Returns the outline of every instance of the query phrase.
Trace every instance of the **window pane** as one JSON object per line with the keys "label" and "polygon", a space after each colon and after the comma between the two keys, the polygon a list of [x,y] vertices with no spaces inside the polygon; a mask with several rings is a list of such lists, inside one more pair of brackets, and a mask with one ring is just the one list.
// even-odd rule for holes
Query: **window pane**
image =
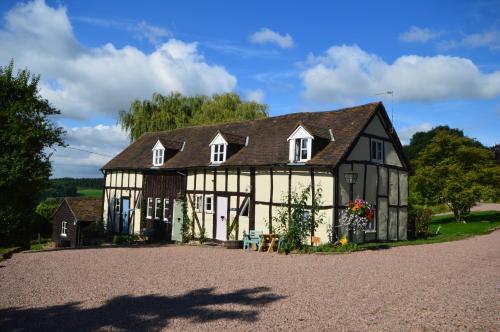
{"label": "window pane", "polygon": [[224,151],[224,145],[223,146],[222,144],[218,146],[220,147],[219,150],[222,154]]}
{"label": "window pane", "polygon": [[308,158],[308,139],[302,139],[302,144],[301,159],[305,160],[306,159]]}
{"label": "window pane", "polygon": [[295,161],[299,161],[300,159],[300,155],[301,141],[300,139],[296,139],[295,142],[295,155],[294,157]]}

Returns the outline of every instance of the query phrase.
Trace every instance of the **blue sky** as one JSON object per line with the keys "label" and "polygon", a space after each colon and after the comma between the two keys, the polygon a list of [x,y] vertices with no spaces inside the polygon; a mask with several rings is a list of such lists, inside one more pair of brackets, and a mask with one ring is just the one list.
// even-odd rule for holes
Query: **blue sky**
{"label": "blue sky", "polygon": [[397,131],[405,143],[416,130],[427,130],[440,123],[457,127],[489,146],[500,142],[500,1],[420,1],[416,2],[388,1],[280,1],[151,1],[135,2],[113,1],[47,1],[29,2],[1,1],[0,63],[5,64],[13,57],[17,68],[27,67],[42,76],[41,94],[63,112],[56,120],[67,130],[67,142],[73,147],[96,152],[91,154],[69,149],[60,149],[54,152],[54,176],[97,176],[99,167],[128,144],[126,134],[116,125],[118,109],[126,109],[133,98],[148,98],[154,92],[168,93],[176,90],[188,94],[236,91],[246,98],[267,103],[271,115],[303,111],[322,111],[381,99],[390,110],[390,96],[376,94],[394,90],[394,120]]}

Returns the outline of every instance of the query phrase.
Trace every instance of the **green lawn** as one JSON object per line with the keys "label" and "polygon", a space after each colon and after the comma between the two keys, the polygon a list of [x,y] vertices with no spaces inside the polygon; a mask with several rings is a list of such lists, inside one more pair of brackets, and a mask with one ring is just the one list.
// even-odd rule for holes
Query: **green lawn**
{"label": "green lawn", "polygon": [[487,234],[497,228],[500,228],[500,212],[496,211],[487,211],[483,212],[472,212],[466,224],[460,223],[456,223],[452,215],[434,216],[430,228],[430,233],[428,239],[422,239],[398,241],[379,242],[363,243],[358,245],[351,243],[346,246],[333,246],[329,244],[324,244],[314,248],[308,247],[303,253],[320,252],[344,252],[364,250],[370,249],[374,250],[379,249],[384,249],[392,247],[412,245],[445,242],[458,240],[477,235]]}
{"label": "green lawn", "polygon": [[[463,239],[472,236],[486,234],[490,232],[496,228],[500,227],[500,212],[496,211],[487,211],[483,212],[472,212],[466,224],[460,223],[456,223],[451,215],[434,216],[430,228],[430,236],[426,239],[421,239],[404,241],[390,242],[381,242],[360,244],[357,248],[378,248],[420,244],[445,242]],[[437,235],[436,232],[440,225],[441,227]]]}
{"label": "green lawn", "polygon": [[77,190],[77,194],[80,196],[95,198],[101,198],[103,197],[103,193],[102,189],[96,189],[82,188],[78,188]]}

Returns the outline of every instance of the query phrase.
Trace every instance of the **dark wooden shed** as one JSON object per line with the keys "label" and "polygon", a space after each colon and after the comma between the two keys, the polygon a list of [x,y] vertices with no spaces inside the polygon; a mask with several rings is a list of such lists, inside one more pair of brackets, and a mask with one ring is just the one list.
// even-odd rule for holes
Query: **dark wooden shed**
{"label": "dark wooden shed", "polygon": [[102,208],[102,202],[100,198],[67,197],[63,200],[53,216],[53,227],[52,238],[57,246],[67,246],[76,247],[81,244],[81,230],[93,222],[101,220],[102,216],[101,210]]}

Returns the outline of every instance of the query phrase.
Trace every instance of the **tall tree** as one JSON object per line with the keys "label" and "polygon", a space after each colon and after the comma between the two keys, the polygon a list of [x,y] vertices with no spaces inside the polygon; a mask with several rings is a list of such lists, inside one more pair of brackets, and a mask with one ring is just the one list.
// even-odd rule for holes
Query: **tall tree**
{"label": "tall tree", "polygon": [[437,133],[424,150],[420,152],[418,157],[415,161],[416,171],[414,176],[410,178],[410,186],[412,191],[418,195],[421,202],[425,204],[446,203],[454,214],[456,220],[464,223],[473,205],[481,199],[495,199],[500,197],[500,166],[495,161],[491,150],[481,147],[476,140],[443,131]]}
{"label": "tall tree", "polygon": [[14,76],[14,65],[13,60],[7,67],[0,67],[0,211],[0,245],[24,243],[29,239],[35,208],[51,173],[50,155],[46,150],[56,145],[63,146],[63,130],[52,123],[48,117],[61,113],[50,106],[49,102],[41,97],[38,90],[39,76],[32,76],[27,69],[20,71]]}
{"label": "tall tree", "polygon": [[415,132],[411,138],[409,144],[404,146],[404,150],[405,154],[410,162],[414,161],[418,157],[419,153],[425,149],[430,143],[437,133],[442,132],[446,132],[459,137],[464,137],[464,134],[462,130],[440,125],[442,126],[437,126],[428,131]]}
{"label": "tall tree", "polygon": [[236,93],[215,94],[211,97],[198,95],[199,96],[184,96],[178,93],[173,93],[166,96],[154,93],[151,100],[136,100],[132,102],[128,111],[120,111],[120,122],[123,129],[127,130],[130,136],[131,140],[135,140],[141,136],[145,132],[155,131],[172,130],[178,128],[202,124],[212,124],[264,118],[268,116],[266,105],[253,102],[243,101]]}

